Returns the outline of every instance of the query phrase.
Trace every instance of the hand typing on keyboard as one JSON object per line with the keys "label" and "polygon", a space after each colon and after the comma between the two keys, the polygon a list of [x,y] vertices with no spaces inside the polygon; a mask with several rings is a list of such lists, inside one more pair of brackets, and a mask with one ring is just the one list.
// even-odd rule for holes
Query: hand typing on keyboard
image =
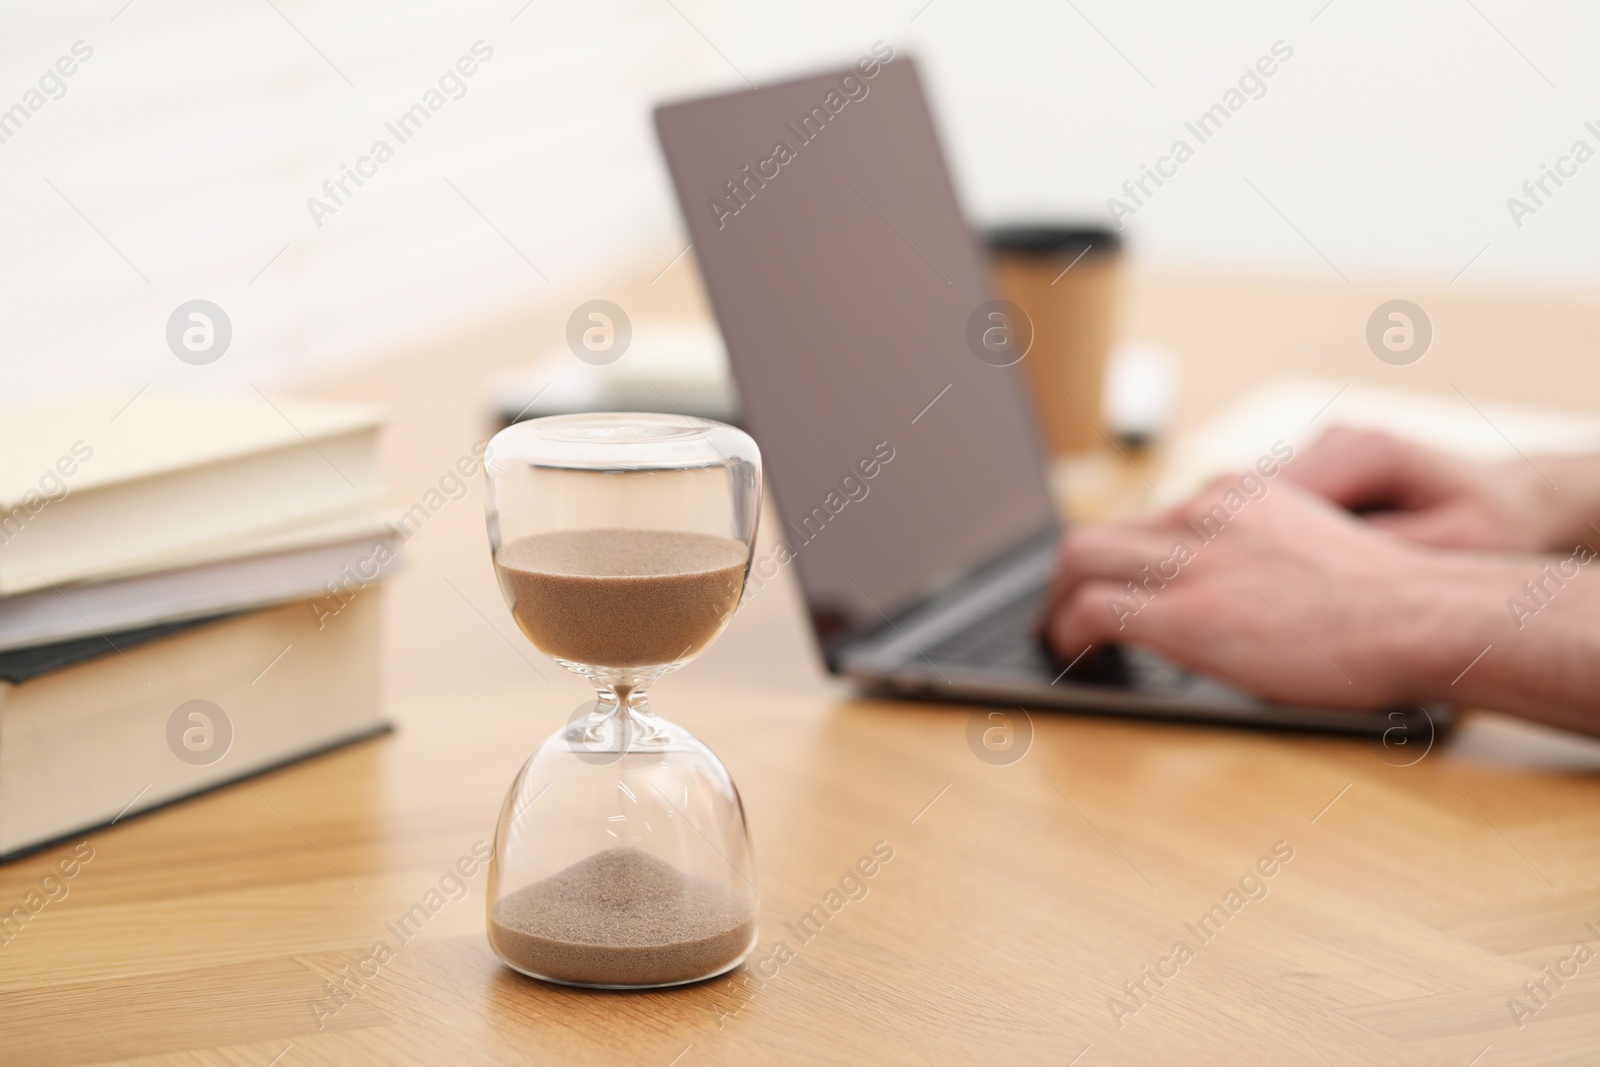
{"label": "hand typing on keyboard", "polygon": [[1172,511],[1132,521],[1079,528],[1065,539],[1041,626],[1058,655],[1070,659],[1089,645],[1124,644],[1145,647],[1178,664],[1271,700],[1352,707],[1435,700],[1476,702],[1600,734],[1600,566],[1591,567],[1600,538],[1554,557],[1493,556],[1427,547],[1348,513],[1283,478],[1255,497],[1235,493],[1239,479],[1221,479]]}

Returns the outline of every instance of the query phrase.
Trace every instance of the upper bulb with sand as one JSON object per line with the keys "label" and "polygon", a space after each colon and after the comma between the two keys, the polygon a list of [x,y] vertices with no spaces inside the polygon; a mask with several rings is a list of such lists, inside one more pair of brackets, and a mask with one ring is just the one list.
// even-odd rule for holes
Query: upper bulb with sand
{"label": "upper bulb with sand", "polygon": [[733,781],[719,759],[687,730],[654,714],[646,694],[653,682],[686,663],[716,640],[739,605],[748,575],[760,505],[761,463],[754,441],[732,426],[680,416],[626,413],[559,416],[515,424],[493,437],[486,456],[488,540],[503,594],[521,631],[536,648],[592,684],[596,696],[536,749],[513,782],[501,811],[489,879],[488,930],[492,949],[509,966],[535,978],[575,986],[649,988],[704,980],[739,966],[758,938],[756,877],[742,805]]}

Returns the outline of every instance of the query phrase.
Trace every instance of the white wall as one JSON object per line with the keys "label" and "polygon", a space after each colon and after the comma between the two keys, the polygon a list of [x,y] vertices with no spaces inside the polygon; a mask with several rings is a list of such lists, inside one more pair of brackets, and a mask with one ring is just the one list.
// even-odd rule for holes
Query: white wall
{"label": "white wall", "polygon": [[[483,317],[498,316],[673,245],[676,227],[651,140],[647,104],[662,93],[684,92],[706,65],[678,16],[659,0],[596,0],[584,3],[424,3],[161,0],[0,7],[0,110],[8,107],[80,39],[94,54],[0,148],[0,404],[72,387],[269,388],[355,360],[376,358]],[[166,347],[166,320],[180,302],[211,299],[233,320],[234,344],[220,361],[200,368],[180,363]],[[404,145],[383,126],[423,96],[479,40],[492,55]],[[319,227],[306,202],[383,137],[395,154]]]}
{"label": "white wall", "polygon": [[[0,149],[0,404],[83,385],[276,386],[571,292],[588,279],[669,259],[683,242],[647,115],[651,101],[848,62],[880,37],[922,61],[969,213],[979,222],[1024,215],[1106,217],[1106,200],[1186,133],[1183,128],[1280,39],[1295,54],[1127,223],[1137,253],[1154,263],[1447,284],[1478,256],[1458,283],[1588,291],[1600,277],[1600,159],[1586,165],[1518,228],[1505,201],[1580,138],[1600,152],[1600,130],[1599,12],[1572,3],[1448,0],[1208,4],[941,0],[775,6],[718,0],[549,0],[461,3],[149,0],[0,5],[0,110],[20,101],[41,73],[82,39],[95,53]],[[495,56],[320,229],[304,203],[480,39]],[[163,333],[173,307],[196,296],[216,301],[234,319],[234,348],[209,368],[178,363]]]}
{"label": "white wall", "polygon": [[1518,230],[1504,201],[1581,136],[1600,151],[1600,137],[1583,129],[1586,118],[1600,123],[1599,12],[1591,5],[1480,0],[1353,0],[1233,3],[947,0],[873,5],[874,18],[854,14],[862,5],[836,2],[718,17],[708,6],[706,29],[752,77],[829,53],[848,55],[876,36],[916,53],[925,65],[969,212],[980,220],[1028,214],[1079,213],[1106,219],[1106,200],[1184,135],[1183,123],[1206,109],[1279,39],[1295,52],[1253,100],[1127,223],[1142,255],[1161,262],[1299,271],[1337,281],[1337,275],[1247,183],[1246,178],[1348,278],[1414,278],[1445,285],[1487,244],[1465,281],[1589,287],[1600,275],[1600,250],[1581,235],[1600,232],[1600,160],[1587,167]]}

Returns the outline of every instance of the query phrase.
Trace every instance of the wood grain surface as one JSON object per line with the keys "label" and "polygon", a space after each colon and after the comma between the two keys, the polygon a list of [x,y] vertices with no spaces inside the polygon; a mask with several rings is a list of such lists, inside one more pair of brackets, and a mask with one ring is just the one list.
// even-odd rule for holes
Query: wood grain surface
{"label": "wood grain surface", "polygon": [[[9,1064],[636,1064],[654,1067],[763,1063],[907,1064],[1518,1064],[1600,1063],[1600,747],[1479,713],[1432,747],[1049,713],[1010,716],[1025,755],[1001,764],[979,759],[969,738],[993,724],[986,709],[863,699],[821,671],[790,574],[760,590],[713,649],[653,692],[657,710],[691,728],[721,755],[743,790],[762,884],[760,949],[741,974],[659,993],[597,993],[545,986],[501,967],[485,941],[482,870],[461,899],[446,875],[492,833],[502,794],[527,753],[585,698],[585,687],[534,653],[518,634],[493,583],[477,485],[433,513],[406,548],[406,568],[387,591],[386,699],[397,733],[85,836],[87,862],[0,952],[0,1061]],[[1123,332],[1175,346],[1186,364],[1185,425],[1261,378],[1296,371],[1502,399],[1597,405],[1600,311],[1587,302],[1440,289],[1423,293],[1245,280],[1131,277]],[[687,257],[661,276],[563,295],[551,310],[305,390],[306,395],[382,400],[395,414],[385,445],[395,504],[409,508],[487,433],[482,376],[559,343],[569,307],[604,295],[641,317],[705,315]],[[1367,313],[1394,295],[1420,301],[1436,324],[1435,350],[1412,368],[1379,364],[1361,341]],[[19,902],[74,849],[69,845],[0,868],[0,910]],[[833,911],[829,894],[875,846],[893,856]],[[437,890],[443,902],[408,941],[389,925]]]}

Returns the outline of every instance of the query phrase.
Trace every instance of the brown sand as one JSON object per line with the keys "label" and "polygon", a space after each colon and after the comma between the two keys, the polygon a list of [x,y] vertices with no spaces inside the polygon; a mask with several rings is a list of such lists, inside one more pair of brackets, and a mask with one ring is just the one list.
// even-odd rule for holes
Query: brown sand
{"label": "brown sand", "polygon": [[536,534],[503,545],[495,562],[513,597],[513,614],[526,635],[538,648],[555,658],[597,667],[661,666],[695,654],[711,642],[737,604],[742,591],[748,554],[746,544],[730,538],[675,531],[603,528]]}
{"label": "brown sand", "polygon": [[691,981],[721,972],[747,951],[755,935],[755,910],[744,895],[712,881],[683,874],[672,865],[637,848],[616,847],[601,852],[503,898],[492,910],[488,936],[497,954],[520,969],[557,981],[595,985],[642,986]]}

